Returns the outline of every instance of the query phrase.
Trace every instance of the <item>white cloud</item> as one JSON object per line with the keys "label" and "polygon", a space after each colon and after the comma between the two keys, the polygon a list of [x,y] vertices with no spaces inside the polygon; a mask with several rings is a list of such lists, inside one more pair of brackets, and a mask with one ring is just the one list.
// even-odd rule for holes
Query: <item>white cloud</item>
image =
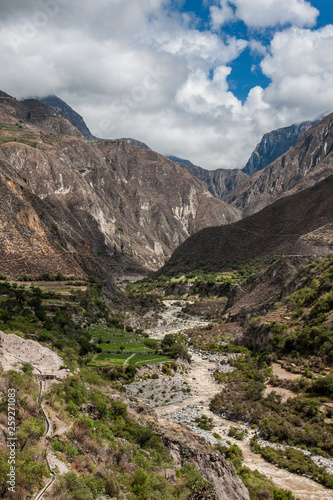
{"label": "white cloud", "polygon": [[235,19],[236,17],[233,9],[228,1],[229,0],[220,0],[220,6],[214,6],[216,5],[210,7],[211,25],[214,30],[218,30],[222,26],[227,23]]}
{"label": "white cloud", "polygon": [[[164,9],[175,3],[170,0],[94,0],[43,0],[44,5],[54,6],[53,14],[36,22],[42,4],[41,0],[28,2],[19,0],[11,2],[0,0],[2,15],[0,22],[0,43],[1,89],[17,97],[55,93],[81,114],[94,134],[104,138],[135,137],[162,153],[176,154],[206,168],[234,168],[243,166],[263,133],[278,127],[314,117],[327,110],[333,110],[333,72],[331,55],[333,50],[333,26],[314,31],[295,27],[276,33],[269,48],[255,40],[247,41],[234,37],[226,38],[213,31],[199,31],[193,18]],[[252,16],[256,6],[259,26],[290,21],[301,25],[315,21],[316,11],[306,2],[298,0],[265,0],[264,5],[271,5],[271,10],[260,9],[264,0],[230,2],[250,25],[253,21]],[[261,70],[273,81],[266,90],[256,86],[250,92],[244,104],[231,92],[227,80],[231,71],[231,62],[239,56],[246,47],[263,57]],[[225,0],[223,18],[218,10],[211,9],[216,28],[234,14]]]}
{"label": "white cloud", "polygon": [[271,53],[264,58],[261,64],[262,70],[273,81],[264,92],[264,100],[273,107],[282,111],[286,115],[290,114],[294,116],[311,117],[323,110],[333,110],[333,61],[331,55],[333,51],[333,25],[328,25],[324,28],[314,31],[306,29],[292,28],[283,32],[275,34],[271,44]]}
{"label": "white cloud", "polygon": [[[310,2],[303,0],[224,0],[220,0],[220,8],[216,7],[211,7],[211,12],[212,24],[215,29],[222,26],[227,22],[238,19],[243,21],[247,25],[254,28],[258,28],[273,27],[279,25],[291,24],[299,27],[310,26],[314,26],[319,13],[317,9],[312,6]],[[237,10],[234,15],[232,7]]]}

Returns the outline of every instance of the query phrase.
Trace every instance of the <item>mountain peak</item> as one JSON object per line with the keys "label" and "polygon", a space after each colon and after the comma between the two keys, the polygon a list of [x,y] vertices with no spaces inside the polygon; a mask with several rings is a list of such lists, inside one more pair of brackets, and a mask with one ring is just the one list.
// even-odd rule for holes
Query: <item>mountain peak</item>
{"label": "mountain peak", "polygon": [[55,95],[51,95],[41,98],[37,98],[39,101],[53,109],[60,114],[79,130],[86,139],[91,140],[96,139],[90,131],[81,115],[80,115],[74,110],[65,102],[62,99]]}

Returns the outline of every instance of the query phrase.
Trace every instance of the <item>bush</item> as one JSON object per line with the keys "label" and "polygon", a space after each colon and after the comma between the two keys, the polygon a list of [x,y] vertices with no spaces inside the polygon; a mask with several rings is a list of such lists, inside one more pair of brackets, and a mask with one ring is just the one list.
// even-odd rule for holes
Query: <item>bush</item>
{"label": "bush", "polygon": [[330,375],[330,376],[318,378],[313,384],[311,388],[309,388],[309,390],[314,392],[319,395],[324,396],[326,396],[330,398],[333,398],[333,375]]}

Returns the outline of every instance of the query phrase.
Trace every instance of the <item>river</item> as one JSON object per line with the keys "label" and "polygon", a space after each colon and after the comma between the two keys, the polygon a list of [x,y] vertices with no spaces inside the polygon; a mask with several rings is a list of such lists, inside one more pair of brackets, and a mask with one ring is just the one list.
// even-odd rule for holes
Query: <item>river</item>
{"label": "river", "polygon": [[[193,352],[190,368],[185,377],[191,392],[183,401],[162,406],[158,406],[154,408],[159,417],[174,420],[175,413],[180,419],[183,414],[196,413],[203,414],[213,419],[214,427],[211,432],[217,433],[222,437],[226,438],[229,427],[235,426],[234,422],[225,419],[209,411],[209,404],[214,395],[221,391],[222,386],[216,383],[212,375],[212,361],[205,353]],[[333,491],[326,488],[306,477],[293,474],[284,469],[279,468],[267,462],[258,454],[253,453],[250,448],[250,441],[255,431],[237,423],[236,426],[247,431],[247,435],[243,441],[236,440],[228,436],[229,441],[238,445],[242,450],[244,459],[242,463],[253,470],[257,470],[270,478],[278,488],[290,489],[298,500],[333,500]],[[187,328],[203,325],[209,323],[197,318],[184,318],[181,314],[181,302],[173,300],[164,300],[165,310],[161,312],[157,325],[146,330],[151,338],[160,339],[167,333],[174,333]]]}

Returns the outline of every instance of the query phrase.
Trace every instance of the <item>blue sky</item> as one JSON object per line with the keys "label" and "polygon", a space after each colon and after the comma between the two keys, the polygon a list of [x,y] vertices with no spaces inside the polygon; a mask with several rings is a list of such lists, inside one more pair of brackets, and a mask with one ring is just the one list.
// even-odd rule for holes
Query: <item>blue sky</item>
{"label": "blue sky", "polygon": [[179,156],[205,168],[242,168],[264,133],[277,128],[318,118],[333,111],[333,2],[328,0],[100,0],[0,0],[0,41],[1,89],[18,98],[56,94],[81,114],[94,134],[103,138],[133,137],[144,142],[160,153]]}
{"label": "blue sky", "polygon": [[[257,54],[253,54],[248,47],[241,53],[239,57],[230,63],[232,71],[227,80],[234,94],[243,102],[245,101],[251,88],[257,85],[266,88],[269,84],[271,80],[264,75],[260,68],[261,57]],[[271,27],[264,29],[254,30],[250,28],[242,21],[234,21],[224,25],[221,35],[223,37],[227,35],[244,38],[246,40],[254,39],[259,40],[267,47],[269,47],[270,42],[275,33],[282,27],[280,26]],[[210,30],[210,8],[215,2],[199,0],[186,0],[181,7],[181,11],[185,13],[190,13],[195,16],[196,26],[202,31]],[[331,0],[312,0],[309,4],[318,9],[319,13],[316,24],[316,28],[322,27],[328,24],[333,24],[333,6]],[[286,27],[292,24],[287,22]],[[180,7],[176,5],[176,10]]]}

